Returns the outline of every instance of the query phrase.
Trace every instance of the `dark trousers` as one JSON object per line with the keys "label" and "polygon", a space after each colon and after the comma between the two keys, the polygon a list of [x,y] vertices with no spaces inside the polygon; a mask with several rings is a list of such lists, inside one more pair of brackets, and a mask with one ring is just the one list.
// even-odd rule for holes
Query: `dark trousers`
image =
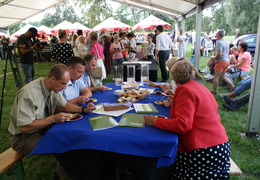
{"label": "dark trousers", "polygon": [[[165,167],[156,168],[156,166],[158,159],[156,158],[152,158],[139,156],[127,155],[125,154],[111,153],[111,162],[118,163],[120,164],[120,168],[124,167],[128,169],[134,177],[135,180],[167,180],[169,177],[170,168],[169,166]],[[116,166],[114,165],[110,165],[114,167]]]}
{"label": "dark trousers", "polygon": [[234,103],[237,107],[238,108],[242,107],[243,106],[249,102],[250,94],[250,92],[249,92],[244,95],[236,99],[234,99]]}
{"label": "dark trousers", "polygon": [[73,180],[102,180],[106,179],[110,180],[111,179],[109,173],[111,173],[111,170],[109,164],[109,152],[95,150],[87,149],[83,149],[81,150],[72,150],[64,153],[54,154],[56,158],[62,166],[64,169]]}
{"label": "dark trousers", "polygon": [[167,81],[168,79],[168,73],[166,67],[166,62],[169,58],[170,53],[169,50],[165,50],[167,51],[159,51],[158,53],[159,63],[161,71],[162,81]]}

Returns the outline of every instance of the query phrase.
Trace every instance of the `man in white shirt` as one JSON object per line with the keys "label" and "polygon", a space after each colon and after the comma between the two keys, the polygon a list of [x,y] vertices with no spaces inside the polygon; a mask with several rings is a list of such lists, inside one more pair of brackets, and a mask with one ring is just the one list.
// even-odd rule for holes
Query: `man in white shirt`
{"label": "man in white shirt", "polygon": [[173,46],[172,41],[170,37],[167,33],[162,33],[164,29],[162,25],[158,25],[156,29],[157,29],[156,44],[155,56],[155,60],[158,61],[159,59],[160,68],[161,70],[162,82],[166,82],[168,79],[168,73],[166,68],[166,64],[165,64],[168,59],[169,59],[170,52],[169,48],[170,50],[171,48],[172,56],[174,56]]}

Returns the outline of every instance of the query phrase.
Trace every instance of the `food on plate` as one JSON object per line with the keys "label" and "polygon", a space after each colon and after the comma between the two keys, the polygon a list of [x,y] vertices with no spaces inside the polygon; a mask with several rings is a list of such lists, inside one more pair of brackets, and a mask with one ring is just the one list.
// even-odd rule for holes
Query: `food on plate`
{"label": "food on plate", "polygon": [[93,99],[89,99],[88,102],[97,102],[97,99],[91,98]]}
{"label": "food on plate", "polygon": [[130,108],[132,105],[133,104],[129,101],[128,101],[124,103],[104,103],[103,105],[104,111],[110,111],[121,110]]}
{"label": "food on plate", "polygon": [[163,101],[155,101],[154,103],[158,105],[163,105]]}
{"label": "food on plate", "polygon": [[109,87],[104,90],[108,90],[106,91],[111,90],[113,89]]}
{"label": "food on plate", "polygon": [[124,102],[128,100],[131,102],[136,102],[141,99],[145,98],[146,96],[150,94],[151,93],[147,90],[133,90],[135,89],[127,91],[126,91],[119,94],[120,97],[117,102]]}
{"label": "food on plate", "polygon": [[154,91],[154,94],[159,95],[163,94],[163,92],[159,91]]}
{"label": "food on plate", "polygon": [[70,114],[70,117],[65,121],[73,121],[81,119],[83,116],[79,114]]}
{"label": "food on plate", "polygon": [[129,83],[128,83],[124,85],[121,86],[122,89],[127,90],[138,89],[140,85],[140,83],[131,82]]}
{"label": "food on plate", "polygon": [[160,115],[155,116],[158,118],[168,118],[166,116]]}

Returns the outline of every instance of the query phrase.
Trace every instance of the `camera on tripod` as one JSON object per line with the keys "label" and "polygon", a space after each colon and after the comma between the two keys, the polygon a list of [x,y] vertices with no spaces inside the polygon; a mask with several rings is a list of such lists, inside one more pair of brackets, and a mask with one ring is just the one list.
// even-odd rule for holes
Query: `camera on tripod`
{"label": "camera on tripod", "polygon": [[6,53],[10,53],[8,54],[12,53],[14,47],[9,45],[7,46],[5,46],[4,49],[6,52]]}

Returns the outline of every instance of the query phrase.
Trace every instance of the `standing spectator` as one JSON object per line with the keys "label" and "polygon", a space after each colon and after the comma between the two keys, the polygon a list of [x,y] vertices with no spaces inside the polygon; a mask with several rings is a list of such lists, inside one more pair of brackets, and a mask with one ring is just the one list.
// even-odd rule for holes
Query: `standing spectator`
{"label": "standing spectator", "polygon": [[220,77],[226,82],[228,81],[227,77],[225,75],[226,72],[228,67],[230,64],[229,55],[228,57],[229,49],[229,45],[225,39],[224,41],[224,30],[219,30],[216,35],[218,41],[216,45],[216,55],[211,59],[216,61],[216,64],[214,70],[216,71],[214,72],[213,87],[212,94],[216,94],[216,92],[218,85],[219,81],[219,77]]}
{"label": "standing spectator", "polygon": [[32,41],[32,38],[35,39],[35,36],[38,36],[38,32],[37,29],[32,27],[33,28],[29,28],[27,32],[23,34],[18,37],[18,44],[20,59],[22,69],[25,76],[25,82],[27,83],[31,82],[34,78],[35,73],[34,68],[34,56],[33,52],[34,50],[38,51],[43,49],[42,48],[38,42],[36,43]]}
{"label": "standing spectator", "polygon": [[2,37],[1,35],[0,37],[0,57],[1,59],[5,59],[4,55],[3,51],[4,52],[3,50]]}
{"label": "standing spectator", "polygon": [[100,43],[103,47],[103,42],[102,39],[104,35],[105,37],[105,32],[106,31],[102,30],[101,31],[98,38],[98,43]]}
{"label": "standing spectator", "polygon": [[134,34],[132,33],[128,33],[126,37],[127,37],[129,41],[129,45],[126,47],[129,47],[129,53],[133,55],[137,54],[136,53],[136,41],[134,37]]}
{"label": "standing spectator", "polygon": [[179,56],[180,58],[184,58],[186,54],[186,42],[187,38],[183,32],[183,30],[180,30],[180,33],[177,38],[177,42],[179,42]]}
{"label": "standing spectator", "polygon": [[82,35],[80,36],[79,37],[79,43],[77,49],[78,49],[78,53],[81,58],[84,58],[87,54],[87,48],[84,36]]}
{"label": "standing spectator", "polygon": [[61,29],[58,31],[59,41],[53,48],[51,55],[51,59],[52,61],[56,61],[58,63],[62,63],[66,65],[68,60],[71,56],[74,56],[73,50],[71,44],[67,43],[67,39],[68,37],[66,31]]}
{"label": "standing spectator", "polygon": [[126,34],[124,32],[120,32],[119,35],[119,42],[122,43],[125,48],[124,49],[122,53],[124,58],[125,60],[126,58],[126,57],[128,50],[126,47],[128,43],[127,42],[125,39],[126,39]]}
{"label": "standing spectator", "polygon": [[217,38],[216,37],[216,33],[214,29],[213,27],[209,35],[210,36],[213,43],[213,47],[217,46],[216,45]]}
{"label": "standing spectator", "polygon": [[160,60],[159,61],[161,72],[162,78],[162,82],[166,82],[168,79],[168,73],[166,67],[166,62],[169,58],[170,53],[169,49],[171,49],[172,55],[173,56],[174,56],[173,45],[171,40],[168,34],[164,33],[163,34],[163,29],[164,30],[162,25],[158,25],[156,29],[157,29],[156,46],[155,55],[155,59],[156,61]]}
{"label": "standing spectator", "polygon": [[157,34],[157,30],[155,30],[154,33],[152,40],[152,41],[156,46],[156,40]]}
{"label": "standing spectator", "polygon": [[104,52],[104,59],[105,57],[104,63],[106,70],[107,77],[109,74],[110,76],[112,72],[111,71],[111,64],[112,62],[110,49],[111,43],[108,38],[106,34],[105,36],[103,36]]}
{"label": "standing spectator", "polygon": [[[79,41],[79,37],[84,34],[83,33],[83,32],[80,28],[78,31],[77,29],[77,33],[78,37],[75,41],[75,46],[78,47],[80,43]],[[73,54],[76,56],[79,56],[78,52],[77,54]]]}
{"label": "standing spectator", "polygon": [[96,55],[95,56],[97,60],[97,65],[98,67],[102,67],[102,77],[100,78],[92,78],[92,82],[94,86],[98,86],[102,85],[102,81],[105,77],[106,79],[106,74],[104,64],[104,59],[103,48],[98,42],[98,36],[97,32],[91,32],[90,35],[90,40],[92,45],[91,48],[90,54]]}
{"label": "standing spectator", "polygon": [[4,60],[6,57],[6,48],[7,50],[10,42],[10,40],[9,39],[4,36],[3,36],[2,40],[3,50]]}
{"label": "standing spectator", "polygon": [[122,64],[124,60],[122,52],[123,52],[124,48],[123,44],[120,42],[119,41],[119,37],[116,33],[114,36],[114,43],[112,43],[110,47],[110,51],[112,54],[112,62],[113,66],[122,65]]}
{"label": "standing spectator", "polygon": [[240,29],[236,29],[236,32],[235,39],[239,38],[239,37],[243,35],[240,33]]}
{"label": "standing spectator", "polygon": [[176,33],[174,28],[172,31],[172,42],[176,41],[175,40]]}
{"label": "standing spectator", "polygon": [[74,55],[77,54],[78,54],[77,51],[77,45],[76,47],[75,42],[78,37],[75,33],[72,38],[71,45],[72,46]]}
{"label": "standing spectator", "polygon": [[218,105],[215,99],[206,87],[194,80],[196,72],[195,73],[194,66],[187,60],[182,60],[175,63],[171,69],[170,73],[177,86],[173,99],[170,111],[170,118],[159,118],[149,115],[144,115],[145,123],[148,125],[154,126],[159,129],[178,134],[179,140],[178,150],[175,163],[172,166],[172,175],[171,179],[206,179],[207,176],[210,179],[228,179],[230,171],[230,147],[227,134],[225,129],[221,122],[218,112]]}
{"label": "standing spectator", "polygon": [[143,57],[144,59],[153,60],[154,58],[154,53],[155,45],[152,41],[153,34],[152,36],[152,34],[148,34],[147,37],[147,43],[144,43],[143,53]]}

